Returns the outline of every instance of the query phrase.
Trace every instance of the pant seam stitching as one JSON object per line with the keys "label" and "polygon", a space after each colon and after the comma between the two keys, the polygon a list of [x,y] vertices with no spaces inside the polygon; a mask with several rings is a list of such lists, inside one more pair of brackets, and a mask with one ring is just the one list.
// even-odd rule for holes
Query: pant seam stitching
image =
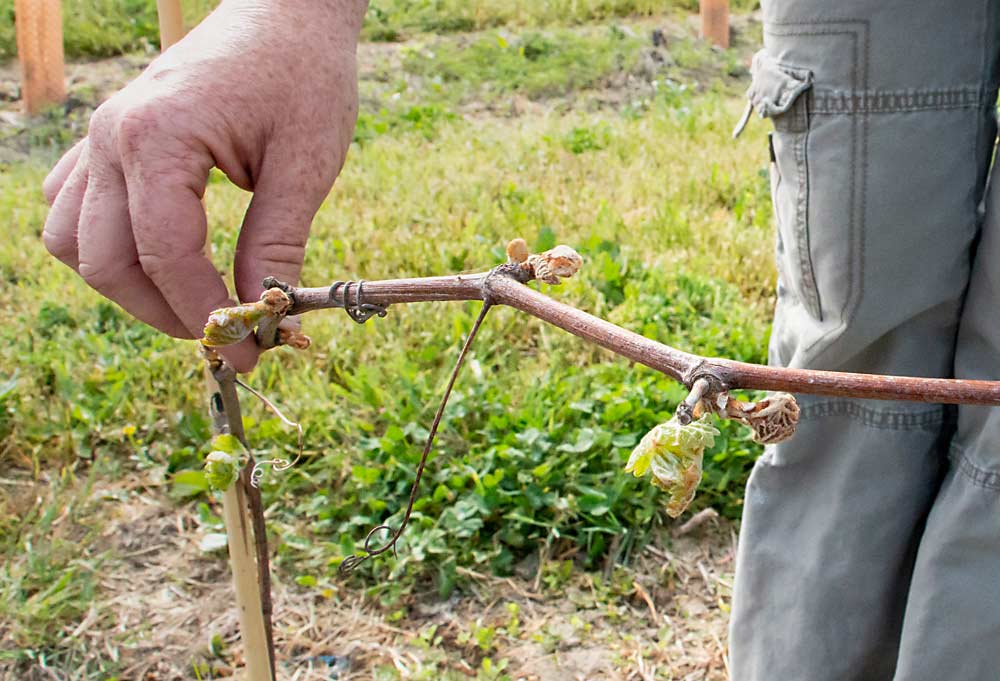
{"label": "pant seam stitching", "polygon": [[[849,288],[840,312],[840,323],[820,335],[802,350],[806,353],[815,353],[818,346],[823,343],[817,356],[827,349],[831,338],[835,338],[844,332],[855,315],[864,296],[864,237],[866,217],[867,151],[869,116],[868,112],[862,112],[860,123],[856,118],[852,119],[851,147],[852,161],[850,200],[850,237],[854,253],[847,261]],[[851,39],[853,56],[851,74],[852,90],[867,90],[870,49],[870,21],[858,19],[838,19],[813,21],[803,20],[791,22],[767,22],[763,32],[778,36],[830,35],[844,35]],[[817,27],[825,24],[832,26],[826,29]],[[864,176],[859,182],[859,169]],[[857,158],[860,144],[861,159]],[[800,30],[787,30],[797,26]]]}
{"label": "pant seam stitching", "polygon": [[972,462],[961,445],[953,441],[949,448],[949,458],[958,471],[964,475],[971,483],[982,488],[996,491],[1000,491],[1000,472],[985,469]]}
{"label": "pant seam stitching", "polygon": [[801,407],[801,415],[803,419],[842,416],[859,422],[864,426],[880,430],[907,431],[936,430],[952,420],[942,406],[920,411],[880,410],[864,406],[855,401],[847,400],[825,400]]}
{"label": "pant seam stitching", "polygon": [[985,96],[980,87],[966,86],[965,87],[920,89],[847,91],[838,89],[814,89],[811,95],[813,112],[824,114],[886,113],[974,108],[981,106]]}

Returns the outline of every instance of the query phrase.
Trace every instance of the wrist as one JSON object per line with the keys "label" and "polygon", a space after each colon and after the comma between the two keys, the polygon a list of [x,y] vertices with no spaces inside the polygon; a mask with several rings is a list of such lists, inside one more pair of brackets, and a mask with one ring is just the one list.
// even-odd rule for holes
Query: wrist
{"label": "wrist", "polygon": [[369,4],[369,0],[223,0],[220,6],[237,11],[249,12],[287,22],[304,30],[320,26],[325,31],[338,33],[344,36],[349,36],[356,40],[360,32]]}

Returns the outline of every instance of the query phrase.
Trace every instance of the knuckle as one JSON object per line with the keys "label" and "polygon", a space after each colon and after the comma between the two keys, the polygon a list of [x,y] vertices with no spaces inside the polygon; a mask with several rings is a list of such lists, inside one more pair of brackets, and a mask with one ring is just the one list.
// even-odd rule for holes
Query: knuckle
{"label": "knuckle", "polygon": [[113,130],[114,122],[114,115],[109,101],[103,103],[95,109],[90,118],[88,129],[88,135],[93,143],[94,138],[108,135]]}
{"label": "knuckle", "polygon": [[151,103],[143,102],[132,104],[121,112],[118,118],[116,127],[118,140],[125,150],[134,150],[147,141],[154,139],[159,126],[159,114],[156,107]]}
{"label": "knuckle", "polygon": [[237,249],[243,251],[236,256],[250,256],[264,266],[300,267],[303,262],[307,236],[289,235],[288,237],[276,240],[270,240],[253,243],[244,249]]}
{"label": "knuckle", "polygon": [[169,273],[173,266],[174,260],[171,258],[159,252],[147,252],[145,253],[140,253],[138,257],[140,266],[143,271],[149,278],[155,282],[160,281]]}
{"label": "knuckle", "polygon": [[53,232],[48,230],[44,230],[42,236],[43,243],[48,253],[61,261],[66,262],[76,259],[78,249],[75,235]]}
{"label": "knuckle", "polygon": [[103,265],[85,262],[81,262],[79,266],[79,274],[89,286],[102,293],[104,293],[112,289],[119,274],[115,269]]}
{"label": "knuckle", "polygon": [[116,115],[109,102],[104,103],[97,108],[91,116],[88,128],[88,143],[92,152],[99,154],[109,153],[113,147],[113,141],[115,137]]}
{"label": "knuckle", "polygon": [[79,271],[82,278],[90,287],[103,293],[111,289],[114,284],[117,273],[107,267],[87,262],[81,262]]}

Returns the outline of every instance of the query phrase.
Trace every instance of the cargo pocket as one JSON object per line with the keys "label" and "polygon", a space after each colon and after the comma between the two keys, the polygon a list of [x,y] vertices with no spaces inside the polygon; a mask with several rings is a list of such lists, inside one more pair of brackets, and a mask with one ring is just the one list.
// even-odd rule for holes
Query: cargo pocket
{"label": "cargo pocket", "polygon": [[740,133],[752,110],[773,121],[774,131],[769,137],[771,187],[777,231],[776,250],[779,279],[779,297],[791,296],[817,321],[823,321],[819,290],[816,282],[810,246],[809,223],[809,174],[808,142],[810,119],[808,91],[813,83],[811,72],[781,64],[761,50],[754,56],[751,69],[752,83],[747,93],[748,101],[747,111],[734,132],[734,137]]}

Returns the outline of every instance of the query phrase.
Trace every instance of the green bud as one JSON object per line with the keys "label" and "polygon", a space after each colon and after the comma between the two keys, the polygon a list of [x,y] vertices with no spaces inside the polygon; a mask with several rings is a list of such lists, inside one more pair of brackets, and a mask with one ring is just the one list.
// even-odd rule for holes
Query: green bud
{"label": "green bud", "polygon": [[215,310],[211,312],[204,329],[203,345],[210,347],[218,347],[236,343],[250,335],[258,323],[266,316],[282,317],[288,310],[292,301],[284,291],[278,288],[271,288],[263,293],[259,301]]}
{"label": "green bud", "polygon": [[702,462],[704,450],[714,444],[715,436],[720,433],[710,422],[710,417],[706,416],[685,426],[680,424],[675,417],[666,422],[656,426],[646,434],[634,449],[625,467],[625,472],[631,473],[636,477],[642,477],[648,472],[652,472],[652,483],[670,495],[666,512],[672,517],[677,517],[685,510],[693,499],[702,475]]}
{"label": "green bud", "polygon": [[214,437],[212,441],[212,450],[206,458],[205,467],[207,478],[211,489],[219,491],[226,491],[236,480],[245,462],[242,445],[236,437],[230,434],[221,434]]}
{"label": "green bud", "polygon": [[211,347],[219,347],[236,343],[250,335],[258,322],[268,313],[267,309],[258,303],[251,303],[212,311],[204,328],[204,336],[201,342],[205,345]]}
{"label": "green bud", "polygon": [[207,479],[211,489],[224,492],[238,479],[242,461],[239,458],[223,451],[214,450],[206,457],[205,468]]}

